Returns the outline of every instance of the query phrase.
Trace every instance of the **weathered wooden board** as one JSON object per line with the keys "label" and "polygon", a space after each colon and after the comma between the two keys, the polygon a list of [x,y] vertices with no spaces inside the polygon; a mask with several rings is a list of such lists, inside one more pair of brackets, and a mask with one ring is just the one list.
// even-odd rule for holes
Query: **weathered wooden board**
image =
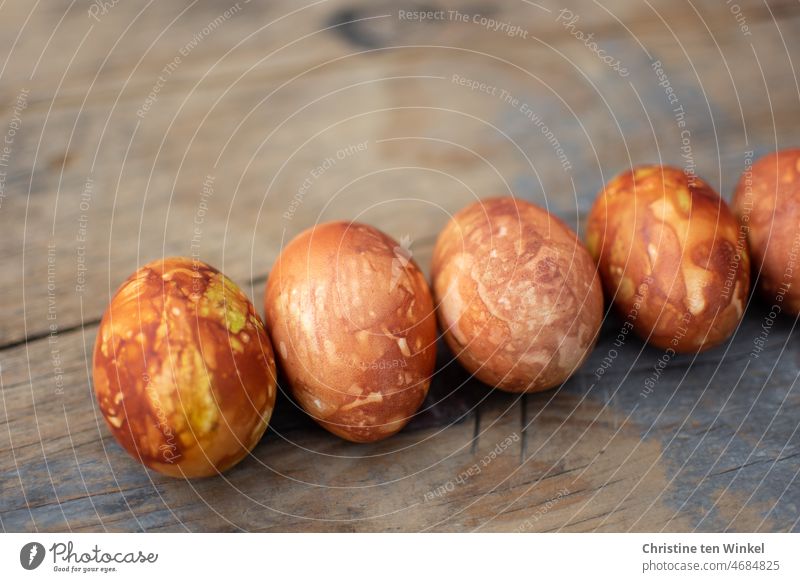
{"label": "weathered wooden board", "polygon": [[[282,242],[318,220],[355,217],[413,241],[413,255],[426,270],[435,236],[449,215],[476,197],[510,192],[545,205],[579,229],[595,193],[614,173],[637,162],[693,163],[727,198],[749,154],[800,144],[800,102],[795,57],[800,54],[800,14],[794,1],[728,3],[651,2],[435,2],[430,8],[463,14],[420,24],[400,15],[419,6],[367,1],[119,3],[91,17],[89,3],[53,2],[34,4],[17,0],[0,4],[0,138],[10,137],[0,197],[0,368],[2,407],[0,438],[0,522],[5,530],[299,531],[422,530],[626,531],[631,530],[800,530],[800,436],[798,432],[800,349],[794,320],[779,317],[769,329],[765,351],[752,353],[770,309],[756,299],[732,342],[699,358],[674,358],[659,375],[656,366],[662,354],[634,339],[614,345],[620,324],[611,314],[589,363],[560,390],[524,398],[494,392],[467,377],[443,348],[431,393],[418,418],[395,439],[369,446],[346,444],[319,429],[282,396],[270,432],[247,460],[224,477],[185,483],[150,474],[128,458],[107,432],[92,398],[89,359],[97,323],[113,290],[137,265],[165,254],[197,254],[241,282],[259,305],[264,281]],[[580,40],[589,33],[628,73],[619,75]],[[472,21],[475,13],[519,29],[510,35]],[[667,81],[679,101],[668,103]],[[666,79],[653,68],[661,61]]]}

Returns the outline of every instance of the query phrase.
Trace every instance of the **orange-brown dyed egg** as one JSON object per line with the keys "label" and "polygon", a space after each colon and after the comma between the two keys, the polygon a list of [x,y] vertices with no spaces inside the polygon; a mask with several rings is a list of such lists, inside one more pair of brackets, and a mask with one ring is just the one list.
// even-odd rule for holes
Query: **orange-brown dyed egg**
{"label": "orange-brown dyed egg", "polygon": [[651,165],[639,167],[621,174],[609,182],[594,203],[587,224],[587,246],[598,264],[606,292],[622,318],[640,336],[656,347],[677,352],[698,352],[720,344],[732,335],[743,315],[749,290],[749,258],[746,242],[733,215],[724,200],[703,180],[672,167]]}
{"label": "orange-brown dyed egg", "polygon": [[447,343],[464,367],[483,382],[510,392],[536,392],[557,386],[569,378],[588,356],[597,338],[603,315],[603,296],[594,263],[572,230],[557,218],[535,205],[512,197],[504,197],[479,201],[458,212],[439,235],[434,252],[432,268],[433,286],[439,320]]}
{"label": "orange-brown dyed egg", "polygon": [[800,315],[800,149],[791,149],[772,153],[761,158],[743,173],[734,195],[732,206],[743,228],[747,233],[754,269],[758,274],[758,289],[764,299],[785,314]]}
{"label": "orange-brown dyed egg", "polygon": [[417,265],[410,257],[410,250],[375,228],[359,223],[331,222],[318,225],[301,233],[286,246],[272,269],[265,292],[266,318],[281,366],[297,402],[324,428],[345,439],[356,442],[376,441],[394,434],[408,423],[426,396],[435,362],[436,324],[429,287]]}
{"label": "orange-brown dyed egg", "polygon": [[100,409],[117,441],[135,458],[156,471],[175,477],[201,477],[216,474],[236,465],[257,444],[266,429],[277,395],[274,357],[268,336],[251,302],[236,284],[212,267],[189,258],[165,258],[140,267],[117,291],[102,319],[95,344],[93,366],[94,389]]}

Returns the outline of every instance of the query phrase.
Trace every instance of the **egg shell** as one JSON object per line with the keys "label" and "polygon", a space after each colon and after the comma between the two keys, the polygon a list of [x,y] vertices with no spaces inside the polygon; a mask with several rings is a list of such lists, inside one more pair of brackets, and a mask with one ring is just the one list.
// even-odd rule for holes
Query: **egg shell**
{"label": "egg shell", "polygon": [[800,149],[790,149],[769,154],[756,161],[749,170],[745,170],[737,186],[732,203],[733,210],[747,234],[754,271],[758,276],[757,283],[760,294],[771,305],[783,313],[797,316],[800,312]]}
{"label": "egg shell", "polygon": [[297,402],[325,429],[345,439],[356,442],[369,442],[385,438],[401,430],[419,408],[427,393],[435,363],[436,324],[429,287],[422,273],[410,256],[410,250],[375,228],[360,223],[328,222],[302,232],[284,248],[270,274],[265,293],[265,314],[280,364]]}
{"label": "egg shell", "polygon": [[590,213],[587,225],[587,246],[598,263],[606,293],[627,325],[631,325],[636,333],[654,346],[676,352],[699,352],[720,344],[731,336],[743,316],[749,290],[749,256],[746,242],[732,213],[722,198],[702,179],[674,167],[652,165],[634,168],[612,179],[598,196]]}
{"label": "egg shell", "polygon": [[267,427],[274,406],[276,394],[275,362],[269,338],[251,302],[238,286],[214,268],[193,259],[176,257],[153,261],[137,270],[116,292],[100,323],[94,350],[93,365],[94,388],[98,405],[114,437],[132,456],[154,470],[175,477],[204,477],[222,472],[238,463],[259,441]]}
{"label": "egg shell", "polygon": [[594,263],[574,232],[560,220],[536,205],[511,197],[484,199],[463,209],[450,220],[438,237],[433,256],[432,277],[438,317],[447,343],[462,365],[483,382],[510,392],[536,392],[557,386],[570,377],[586,359],[596,341],[603,317],[603,296]]}

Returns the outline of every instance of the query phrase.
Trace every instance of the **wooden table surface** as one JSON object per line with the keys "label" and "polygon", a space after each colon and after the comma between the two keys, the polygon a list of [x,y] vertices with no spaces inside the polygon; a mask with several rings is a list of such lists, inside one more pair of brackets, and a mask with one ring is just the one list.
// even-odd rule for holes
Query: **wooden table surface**
{"label": "wooden table surface", "polygon": [[[113,2],[7,0],[0,3],[0,316],[0,523],[5,531],[495,531],[800,531],[800,345],[794,319],[770,316],[770,306],[754,298],[732,341],[699,357],[680,356],[659,367],[663,353],[635,339],[614,345],[622,322],[609,314],[598,345],[587,364],[559,390],[523,397],[493,391],[468,377],[443,348],[429,398],[414,421],[396,437],[371,445],[349,444],[321,430],[281,395],[270,429],[251,457],[223,476],[188,482],[149,473],[115,443],[100,416],[92,394],[90,356],[98,322],[113,291],[139,265],[163,255],[198,255],[240,283],[260,307],[265,278],[283,242],[317,221],[353,217],[412,241],[412,253],[427,274],[434,238],[450,215],[477,197],[508,193],[545,205],[579,230],[596,192],[611,176],[635,163],[656,162],[694,168],[728,198],[747,160],[777,148],[800,145],[800,5],[797,0],[719,2],[528,0],[434,0],[429,3],[341,0]],[[404,10],[440,10],[440,18],[419,23]]]}

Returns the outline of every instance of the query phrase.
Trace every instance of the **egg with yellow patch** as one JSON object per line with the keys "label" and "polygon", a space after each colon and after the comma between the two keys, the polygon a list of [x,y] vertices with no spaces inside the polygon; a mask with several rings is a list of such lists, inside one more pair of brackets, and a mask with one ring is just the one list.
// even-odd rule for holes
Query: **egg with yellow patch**
{"label": "egg with yellow patch", "polygon": [[425,278],[413,259],[408,242],[399,243],[376,228],[355,222],[327,222],[303,231],[283,249],[269,276],[264,298],[266,319],[281,367],[288,380],[294,398],[323,428],[345,439],[356,442],[371,442],[386,438],[401,430],[412,418],[426,397],[435,362],[436,325],[431,294]]}
{"label": "egg with yellow patch", "polygon": [[618,313],[637,334],[654,346],[676,352],[699,352],[721,344],[733,334],[743,316],[749,291],[750,262],[746,239],[725,201],[702,179],[674,167],[651,165],[634,168],[612,179],[599,194],[589,215],[586,233],[588,249],[598,264],[607,296],[613,303]]}
{"label": "egg with yellow patch", "polygon": [[267,427],[276,399],[275,360],[268,335],[251,302],[237,285],[211,266],[190,258],[173,257],[154,261],[138,269],[115,293],[99,325],[93,356],[93,382],[98,405],[114,437],[130,455],[151,469],[175,477],[205,477],[227,470],[243,459],[258,443]]}

